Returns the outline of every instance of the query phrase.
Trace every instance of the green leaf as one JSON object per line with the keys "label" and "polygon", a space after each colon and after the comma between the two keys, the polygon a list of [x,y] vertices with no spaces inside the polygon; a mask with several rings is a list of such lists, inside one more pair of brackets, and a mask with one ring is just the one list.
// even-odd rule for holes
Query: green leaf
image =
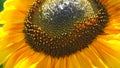
{"label": "green leaf", "polygon": [[3,3],[6,1],[4,0],[0,0],[0,11],[4,10],[3,9]]}
{"label": "green leaf", "polygon": [[3,65],[0,65],[0,68],[3,68]]}
{"label": "green leaf", "polygon": [[[3,7],[3,2],[4,4],[5,0],[0,0],[0,10],[1,12],[4,8]],[[2,25],[4,24],[0,24],[0,27],[4,26]],[[1,68],[1,65],[0,67]]]}

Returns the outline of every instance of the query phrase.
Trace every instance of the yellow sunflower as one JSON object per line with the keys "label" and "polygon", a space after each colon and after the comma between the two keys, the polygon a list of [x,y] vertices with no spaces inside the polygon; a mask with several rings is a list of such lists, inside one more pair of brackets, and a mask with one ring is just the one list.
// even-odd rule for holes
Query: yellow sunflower
{"label": "yellow sunflower", "polygon": [[2,63],[5,68],[119,68],[120,66],[120,0],[7,0],[4,4],[4,8],[5,8],[0,14],[0,23],[5,25],[0,29],[0,63],[1,65]]}

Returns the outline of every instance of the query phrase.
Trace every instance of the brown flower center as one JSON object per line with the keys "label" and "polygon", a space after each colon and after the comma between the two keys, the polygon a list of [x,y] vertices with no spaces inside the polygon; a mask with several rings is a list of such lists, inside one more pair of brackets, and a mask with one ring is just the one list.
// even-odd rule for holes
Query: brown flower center
{"label": "brown flower center", "polygon": [[32,49],[38,52],[42,52],[53,57],[61,57],[68,56],[87,47],[88,47],[88,45],[92,43],[97,36],[103,33],[104,33],[103,30],[106,25],[106,24],[108,21],[108,14],[104,6],[97,0],[43,0],[37,0],[30,9],[27,17],[25,21],[25,26],[24,30],[26,41],[30,46]]}

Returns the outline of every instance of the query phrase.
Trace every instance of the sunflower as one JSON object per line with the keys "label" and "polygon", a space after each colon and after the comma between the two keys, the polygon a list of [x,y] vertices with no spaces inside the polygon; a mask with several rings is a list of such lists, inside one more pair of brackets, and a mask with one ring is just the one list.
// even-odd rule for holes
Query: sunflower
{"label": "sunflower", "polygon": [[4,24],[4,25],[0,30],[0,63],[1,65],[2,63],[5,68],[119,68],[120,66],[120,0],[115,0],[117,1],[111,0],[7,0],[4,4],[4,8],[5,8],[0,14],[0,24]]}

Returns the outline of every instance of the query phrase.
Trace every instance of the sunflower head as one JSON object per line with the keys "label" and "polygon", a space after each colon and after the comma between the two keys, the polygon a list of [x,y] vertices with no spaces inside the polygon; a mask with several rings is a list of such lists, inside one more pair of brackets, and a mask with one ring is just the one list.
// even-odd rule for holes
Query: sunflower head
{"label": "sunflower head", "polygon": [[4,9],[0,14],[0,23],[4,23],[4,25],[0,30],[0,61],[0,65],[4,63],[5,68],[59,68],[97,68],[95,67],[102,68],[119,68],[120,64],[120,22],[119,24],[120,18],[119,20],[120,14],[120,4],[119,6],[120,0],[115,1],[113,0],[59,0],[23,0],[25,1],[17,0],[7,0],[4,5]]}
{"label": "sunflower head", "polygon": [[[108,21],[108,14],[106,8],[99,2],[95,0],[91,1],[87,0],[78,0],[74,1],[70,0],[49,0],[41,2],[42,1],[37,0],[30,9],[27,17],[25,21],[25,26],[24,31],[26,40],[29,44],[34,50],[39,52],[41,51],[45,53],[54,57],[59,57],[63,56],[70,55],[75,52],[80,51],[85,48],[88,47],[88,44],[91,44],[94,39],[99,35],[103,33],[104,33],[103,30],[106,25],[106,24]],[[64,52],[61,52],[62,51]]]}

